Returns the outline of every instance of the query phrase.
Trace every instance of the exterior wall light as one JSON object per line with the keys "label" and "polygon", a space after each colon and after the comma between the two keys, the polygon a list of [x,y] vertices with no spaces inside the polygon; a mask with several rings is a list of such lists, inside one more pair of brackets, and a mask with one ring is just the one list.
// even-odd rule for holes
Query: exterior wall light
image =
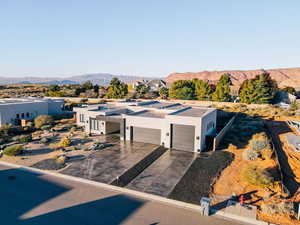
{"label": "exterior wall light", "polygon": [[201,138],[198,136],[197,135],[196,140],[199,140]]}
{"label": "exterior wall light", "polygon": [[129,130],[129,127],[127,125],[126,130]]}
{"label": "exterior wall light", "polygon": [[169,136],[171,134],[167,133],[166,132],[166,136]]}

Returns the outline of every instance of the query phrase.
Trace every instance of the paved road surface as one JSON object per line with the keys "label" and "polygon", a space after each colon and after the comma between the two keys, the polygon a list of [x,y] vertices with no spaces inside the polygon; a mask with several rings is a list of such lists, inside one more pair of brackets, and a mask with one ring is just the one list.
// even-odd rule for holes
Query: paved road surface
{"label": "paved road surface", "polygon": [[163,204],[132,197],[123,193],[100,188],[92,185],[68,180],[54,176],[25,171],[0,165],[0,191],[1,195],[0,214],[0,224],[7,225],[111,225],[195,225],[238,225],[238,223],[227,221],[212,217],[201,217],[197,213]]}

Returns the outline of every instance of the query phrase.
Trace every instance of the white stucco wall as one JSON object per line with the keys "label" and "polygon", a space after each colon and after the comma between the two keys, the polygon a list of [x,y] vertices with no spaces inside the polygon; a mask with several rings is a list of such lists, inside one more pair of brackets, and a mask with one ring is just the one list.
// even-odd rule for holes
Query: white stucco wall
{"label": "white stucco wall", "polygon": [[[48,104],[45,102],[28,102],[30,103],[18,104],[10,104],[0,105],[1,122],[1,126],[3,124],[15,123],[14,122],[18,113],[20,115],[20,119],[32,119],[39,115],[47,115],[48,113]],[[22,113],[24,113],[25,117],[23,118],[21,117]],[[28,118],[26,115],[28,112],[30,115]]]}
{"label": "white stucco wall", "polygon": [[[200,140],[200,146],[201,152],[205,147],[206,135],[207,135],[213,132],[216,127],[217,119],[217,110],[213,110],[213,111],[206,113],[201,119],[201,131],[202,129]],[[211,122],[215,123],[214,124],[214,128],[211,129],[207,131],[207,125]]]}

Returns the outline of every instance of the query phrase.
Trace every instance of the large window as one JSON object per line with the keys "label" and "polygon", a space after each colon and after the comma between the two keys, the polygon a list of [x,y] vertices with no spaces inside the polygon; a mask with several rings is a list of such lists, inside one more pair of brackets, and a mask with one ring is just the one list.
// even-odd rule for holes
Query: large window
{"label": "large window", "polygon": [[84,114],[80,114],[79,117],[80,122],[84,122]]}
{"label": "large window", "polygon": [[95,119],[91,119],[91,124],[90,125],[92,130],[99,130],[99,121]]}

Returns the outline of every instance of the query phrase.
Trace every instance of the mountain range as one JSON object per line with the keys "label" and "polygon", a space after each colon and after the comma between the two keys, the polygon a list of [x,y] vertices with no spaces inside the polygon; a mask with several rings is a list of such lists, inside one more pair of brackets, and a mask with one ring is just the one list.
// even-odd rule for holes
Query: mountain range
{"label": "mountain range", "polygon": [[[137,80],[144,80],[163,79],[161,78],[154,78],[141,76],[121,75],[115,75],[107,73],[97,73],[93,74],[88,74],[75,76],[71,76],[66,78],[54,77],[0,77],[0,84],[68,84],[80,84],[88,80],[92,81],[94,84],[105,85],[109,85],[110,81],[113,77],[117,77],[122,81],[127,83],[131,83]],[[262,70],[226,70],[222,71],[210,71],[194,72],[176,73],[172,73],[165,78],[166,83],[171,83],[177,80],[190,80],[196,78],[209,81],[215,84],[224,73],[229,73],[232,79],[233,85],[237,86],[241,85],[244,80],[253,78],[257,75],[262,73]],[[277,81],[277,82],[280,87],[291,86],[296,88],[300,88],[300,67],[296,68],[274,69],[263,70],[269,72],[272,78]]]}
{"label": "mountain range", "polygon": [[75,76],[71,76],[66,78],[52,77],[0,77],[0,84],[4,85],[7,84],[80,84],[86,81],[90,80],[92,83],[100,85],[109,85],[110,81],[113,77],[117,77],[118,78],[122,81],[128,83],[130,83],[136,80],[148,80],[159,79],[157,78],[152,78],[139,76],[121,75],[115,75],[107,73],[97,73],[93,74],[88,74]]}
{"label": "mountain range", "polygon": [[[257,75],[262,73],[262,70],[225,70],[223,71],[209,71],[195,72],[177,73],[173,73],[166,77],[166,82],[171,83],[177,80],[190,80],[196,78],[209,81],[215,84],[219,79],[225,72],[230,74],[233,85],[237,86],[241,85],[244,80],[253,78]],[[274,80],[276,80],[279,86],[282,87],[289,86],[293,87],[298,88],[300,87],[300,68],[288,68],[286,69],[273,69],[263,70],[268,72]]]}

